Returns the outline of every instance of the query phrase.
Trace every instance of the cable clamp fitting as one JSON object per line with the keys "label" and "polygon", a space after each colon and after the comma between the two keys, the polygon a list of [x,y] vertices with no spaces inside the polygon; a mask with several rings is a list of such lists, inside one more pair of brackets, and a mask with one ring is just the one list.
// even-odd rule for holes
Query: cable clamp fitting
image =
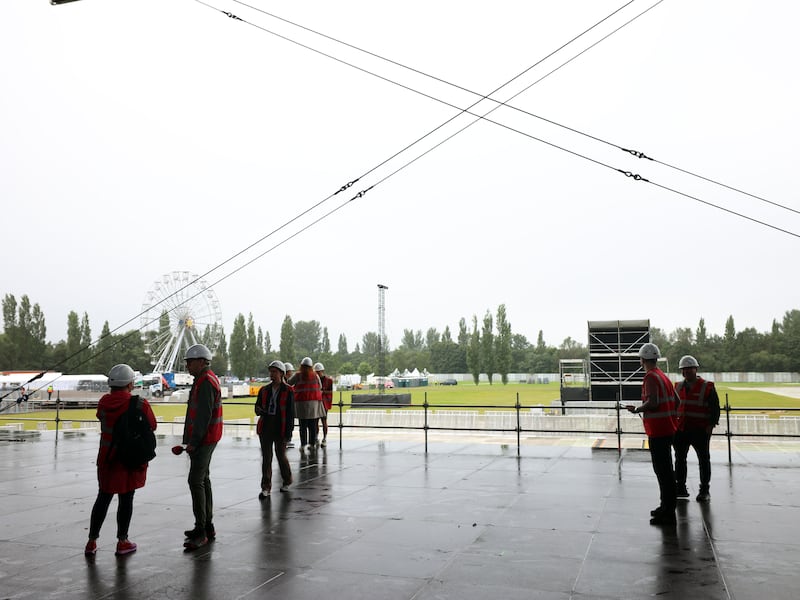
{"label": "cable clamp fitting", "polygon": [[653,159],[642,152],[640,151],[633,150],[633,149],[622,148],[620,149],[638,158],[644,158],[652,161]]}
{"label": "cable clamp fitting", "polygon": [[626,171],[619,169],[616,170],[628,177],[632,178],[637,181],[649,182],[650,181],[638,174],[635,174],[629,171]]}
{"label": "cable clamp fitting", "polygon": [[346,190],[355,184],[360,179],[355,179],[342,186],[334,195],[338,194]]}
{"label": "cable clamp fitting", "polygon": [[374,187],[375,186],[369,186],[371,187],[365,189],[361,191],[353,197],[350,201],[352,201],[358,199],[362,197]]}
{"label": "cable clamp fitting", "polygon": [[230,12],[226,11],[220,11],[224,14],[230,18],[241,21],[243,21],[242,19]]}

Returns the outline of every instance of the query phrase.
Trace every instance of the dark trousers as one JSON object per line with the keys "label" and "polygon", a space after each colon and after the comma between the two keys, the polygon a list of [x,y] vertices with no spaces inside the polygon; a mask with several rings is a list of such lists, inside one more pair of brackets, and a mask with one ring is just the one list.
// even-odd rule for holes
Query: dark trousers
{"label": "dark trousers", "polygon": [[195,528],[202,530],[213,523],[213,498],[210,477],[210,462],[217,443],[212,444],[202,445],[195,449],[190,456],[190,467],[188,480],[192,501],[192,508],[195,520]]}
{"label": "dark trousers", "polygon": [[673,436],[665,436],[663,437],[649,437],[649,445],[651,456],[652,466],[658,481],[660,493],[660,505],[662,509],[669,511],[674,511],[676,507],[676,491],[675,474],[673,469],[672,452]]}
{"label": "dark trousers", "polygon": [[[99,492],[91,512],[89,534],[89,539],[95,539],[99,538],[100,530],[106,517],[112,499],[115,494],[100,491]],[[128,536],[129,527],[133,511],[133,499],[135,490],[118,495],[117,524],[117,540],[125,540]]]}
{"label": "dark trousers", "polygon": [[322,427],[323,434],[323,438],[326,439],[327,437],[328,430],[327,413],[326,416],[320,419]]}
{"label": "dark trousers", "polygon": [[700,486],[700,491],[708,491],[711,477],[710,452],[710,444],[711,434],[707,433],[705,428],[693,428],[676,432],[674,441],[675,455],[675,472],[676,482],[679,489],[685,487],[687,478],[687,456],[690,447],[694,448],[699,462]]}
{"label": "dark trousers", "polygon": [[317,435],[317,419],[299,419],[299,424],[301,445],[305,446],[307,444],[314,446],[316,445]]}
{"label": "dark trousers", "polygon": [[274,453],[277,459],[283,484],[288,485],[292,483],[292,475],[291,468],[286,453],[286,442],[281,435],[276,436],[273,432],[264,431],[259,437],[262,455],[262,467],[261,490],[270,490],[272,482],[272,470],[273,448],[274,446]]}

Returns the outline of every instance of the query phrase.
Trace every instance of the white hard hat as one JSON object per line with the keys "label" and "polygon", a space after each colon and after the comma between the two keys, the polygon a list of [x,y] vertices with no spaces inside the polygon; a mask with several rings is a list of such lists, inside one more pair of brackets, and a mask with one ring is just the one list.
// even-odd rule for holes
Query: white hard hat
{"label": "white hard hat", "polygon": [[640,358],[647,360],[657,360],[660,356],[660,350],[655,344],[651,343],[646,343],[641,346],[638,354]]}
{"label": "white hard hat", "polygon": [[324,371],[325,369],[324,365],[320,362],[318,362],[314,364],[313,369],[315,371]]}
{"label": "white hard hat", "polygon": [[210,351],[205,345],[201,344],[196,344],[188,348],[184,360],[187,360],[201,358],[211,362],[212,356]]}
{"label": "white hard hat", "polygon": [[304,357],[301,361],[301,366],[303,366],[312,367],[313,363],[312,359],[309,357]]}
{"label": "white hard hat", "polygon": [[685,355],[680,359],[679,364],[679,369],[688,368],[694,367],[695,368],[699,368],[699,363],[693,356],[689,355]]}
{"label": "white hard hat", "polygon": [[295,369],[292,363],[288,362],[284,362],[285,371],[283,372],[294,371]]}
{"label": "white hard hat", "polygon": [[124,387],[131,383],[135,380],[135,374],[133,369],[126,364],[118,364],[111,368],[108,374],[108,383],[109,387]]}
{"label": "white hard hat", "polygon": [[269,363],[268,368],[273,368],[273,367],[279,370],[283,373],[287,372],[286,371],[286,368],[284,364],[284,363],[279,360],[273,360],[273,361]]}

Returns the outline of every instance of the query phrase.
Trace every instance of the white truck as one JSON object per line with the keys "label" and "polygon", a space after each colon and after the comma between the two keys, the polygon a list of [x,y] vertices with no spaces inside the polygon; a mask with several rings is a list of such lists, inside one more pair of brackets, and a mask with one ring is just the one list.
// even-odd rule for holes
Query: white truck
{"label": "white truck", "polygon": [[178,373],[169,372],[165,373],[150,373],[142,376],[142,389],[149,392],[150,397],[161,397],[177,389],[190,388],[194,380],[193,376],[187,373],[177,372]]}

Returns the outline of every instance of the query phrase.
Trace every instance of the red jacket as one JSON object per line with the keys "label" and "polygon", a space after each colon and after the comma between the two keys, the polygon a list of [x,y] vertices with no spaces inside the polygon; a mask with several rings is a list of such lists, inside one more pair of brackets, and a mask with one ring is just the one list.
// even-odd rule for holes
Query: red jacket
{"label": "red jacket", "polygon": [[295,414],[298,419],[313,419],[325,416],[325,410],[322,404],[322,392],[320,380],[317,374],[310,370],[306,375],[302,370],[293,375],[288,382],[294,389]]}
{"label": "red jacket", "polygon": [[223,422],[223,414],[220,385],[218,378],[210,369],[205,369],[196,377],[192,386],[188,400],[183,439],[183,443],[196,447],[218,442],[222,438]]}
{"label": "red jacket", "polygon": [[281,425],[280,430],[283,434],[284,439],[289,440],[291,439],[294,426],[294,411],[293,388],[284,382],[282,382],[278,391],[278,415],[268,415],[267,412],[269,406],[272,383],[262,386],[259,390],[255,404],[256,408],[256,413],[259,417],[257,424],[257,433],[261,435],[266,420],[273,419],[279,416]]}
{"label": "red jacket", "polygon": [[699,377],[690,385],[685,381],[679,382],[675,388],[680,400],[677,411],[679,430],[700,428],[704,429],[709,426],[714,426],[718,425],[720,411],[719,404],[719,399],[713,383]]}
{"label": "red jacket", "polygon": [[[101,398],[98,404],[96,415],[100,423],[101,432],[99,449],[97,457],[97,472],[100,491],[113,494],[126,493],[144,486],[146,481],[147,463],[138,469],[130,470],[113,458],[113,450],[110,454],[114,426],[119,417],[129,409],[131,394],[125,390],[113,390]],[[154,432],[156,428],[156,419],[148,402],[140,397],[139,406]]]}
{"label": "red jacket", "polygon": [[333,402],[333,379],[326,375],[320,377],[321,384],[322,398],[323,405],[325,406],[326,411],[331,410]]}
{"label": "red jacket", "polygon": [[677,428],[675,393],[673,385],[669,378],[659,369],[655,368],[646,373],[642,385],[642,403],[647,402],[654,395],[657,404],[656,408],[642,412],[643,424],[648,437],[659,437],[672,436]]}

